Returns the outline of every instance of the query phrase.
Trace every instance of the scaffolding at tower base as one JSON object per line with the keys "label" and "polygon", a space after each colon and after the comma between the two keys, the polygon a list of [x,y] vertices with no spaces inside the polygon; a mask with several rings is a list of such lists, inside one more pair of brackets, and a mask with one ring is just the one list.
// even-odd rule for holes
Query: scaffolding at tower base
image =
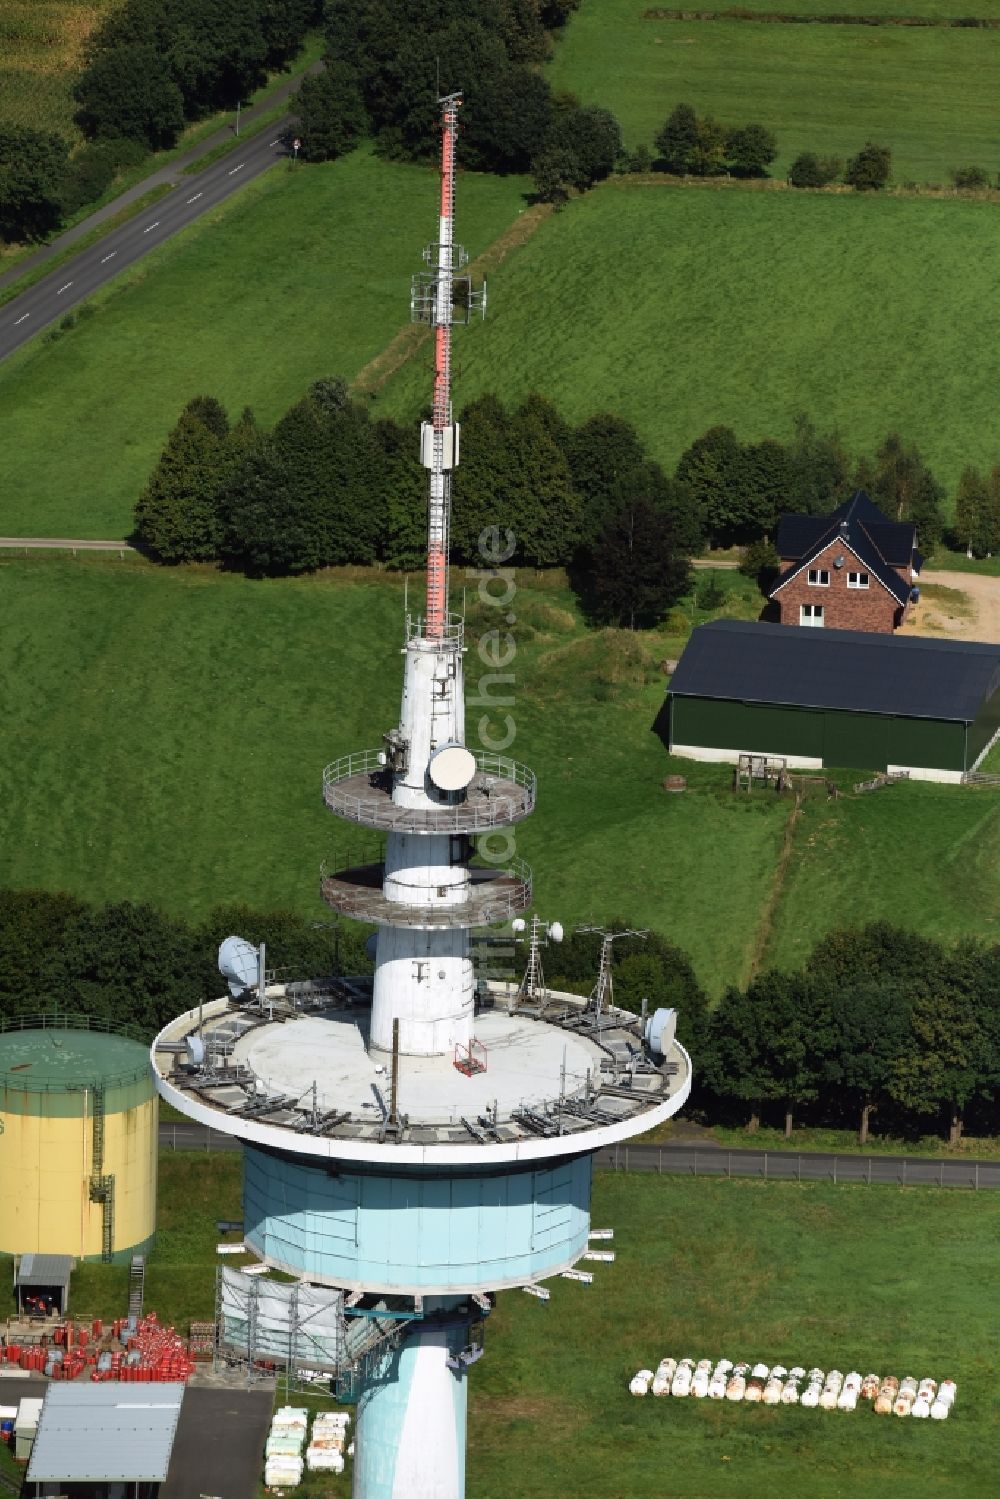
{"label": "scaffolding at tower base", "polygon": [[349,1361],[343,1291],[296,1282],[287,1283],[245,1274],[235,1268],[220,1266],[216,1275],[216,1363],[246,1369],[248,1379],[271,1377],[278,1368],[287,1373],[291,1388],[334,1379]]}

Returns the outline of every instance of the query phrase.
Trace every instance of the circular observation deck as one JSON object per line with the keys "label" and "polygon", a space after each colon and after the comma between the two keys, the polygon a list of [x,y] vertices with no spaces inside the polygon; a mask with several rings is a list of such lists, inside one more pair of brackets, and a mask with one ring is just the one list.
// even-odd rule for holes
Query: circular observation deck
{"label": "circular observation deck", "polygon": [[340,818],[377,830],[413,834],[472,834],[510,825],[528,817],[535,807],[537,783],[533,771],[506,757],[481,753],[476,755],[476,774],[460,801],[427,808],[400,807],[392,800],[392,775],[379,760],[380,750],[370,749],[344,756],[327,766],[323,773],[323,801]]}
{"label": "circular observation deck", "polygon": [[452,904],[423,904],[389,900],[384,893],[385,865],[381,863],[358,866],[327,874],[324,868],[321,874],[321,893],[325,902],[338,913],[359,920],[377,924],[427,930],[478,927],[505,921],[530,906],[532,895],[532,872],[523,861],[517,860],[504,869],[470,868],[471,884],[467,900]]}
{"label": "circular observation deck", "polygon": [[[690,1095],[691,1058],[675,1040],[663,1057],[648,1050],[639,1017],[615,1008],[596,1015],[588,999],[552,991],[543,1006],[518,1007],[515,988],[491,983],[475,1020],[476,1050],[486,1069],[469,1074],[456,1068],[454,1055],[399,1058],[399,1131],[386,1131],[390,1057],[369,1045],[369,1010],[359,979],[269,986],[265,1008],[222,998],[176,1018],[165,1027],[150,1048],[159,1094],[188,1117],[246,1143],[301,1158],[341,1160],[384,1167],[492,1166],[580,1156],[645,1132],[678,1112]],[[205,1060],[197,1065],[188,1059],[187,1039],[200,1033]]]}

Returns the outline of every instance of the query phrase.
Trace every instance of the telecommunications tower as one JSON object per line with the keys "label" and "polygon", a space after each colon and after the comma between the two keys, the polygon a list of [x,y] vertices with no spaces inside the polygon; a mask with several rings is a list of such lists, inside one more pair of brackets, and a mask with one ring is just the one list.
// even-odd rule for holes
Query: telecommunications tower
{"label": "telecommunications tower", "polygon": [[405,618],[402,712],[379,746],[344,756],[323,772],[323,800],[336,817],[385,838],[384,857],[323,873],[321,894],[334,911],[376,926],[375,978],[342,978],[298,984],[269,983],[250,950],[243,968],[227,965],[231,994],[171,1022],[151,1051],[160,1093],[186,1115],[243,1141],[245,1241],[264,1266],[293,1275],[304,1296],[331,1287],[342,1313],[343,1340],[323,1365],[358,1403],[354,1499],[460,1499],[464,1492],[467,1373],[482,1351],[481,1326],[497,1290],[520,1288],[545,1296],[539,1282],[572,1270],[588,1251],[593,1152],[651,1128],[679,1110],[691,1090],[691,1061],[674,1037],[675,1012],[660,1009],[647,1022],[614,1006],[547,989],[541,980],[523,986],[475,978],[470,950],[471,930],[509,922],[532,905],[531,871],[517,859],[500,869],[477,858],[477,839],[527,819],[535,805],[536,779],[525,765],[466,745],[463,684],[464,624],[449,608],[450,474],[459,461],[459,432],[451,410],[451,328],[483,304],[453,237],[458,95],[442,102],[442,172],[438,237],[425,254],[429,269],[413,279],[412,312],[433,329],[434,377],[432,419],[421,427],[420,452],[428,474],[427,587],[424,614]]}

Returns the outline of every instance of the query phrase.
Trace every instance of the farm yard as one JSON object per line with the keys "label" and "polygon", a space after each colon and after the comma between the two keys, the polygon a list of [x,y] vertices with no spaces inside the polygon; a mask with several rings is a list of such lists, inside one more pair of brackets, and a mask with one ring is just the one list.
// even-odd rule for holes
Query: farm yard
{"label": "farm yard", "polygon": [[[549,74],[553,87],[576,93],[584,103],[609,107],[621,122],[628,147],[648,146],[675,104],[683,101],[731,126],[757,120],[776,133],[780,150],[773,172],[782,177],[795,156],[805,150],[848,158],[870,138],[892,147],[895,182],[948,183],[951,168],[975,162],[995,170],[995,99],[1000,80],[1000,31],[946,27],[791,25],[723,19],[672,20],[652,15],[633,0],[585,0],[558,43]],[[750,9],[772,12],[928,15],[948,19],[992,9],[956,0],[872,0],[831,5],[825,0],[758,0]],[[703,9],[725,11],[721,3]]]}

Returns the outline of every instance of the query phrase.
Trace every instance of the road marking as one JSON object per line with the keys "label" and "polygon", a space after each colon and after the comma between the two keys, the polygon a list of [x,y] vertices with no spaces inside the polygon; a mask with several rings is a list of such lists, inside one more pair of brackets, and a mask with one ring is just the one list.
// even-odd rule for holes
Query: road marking
{"label": "road marking", "polygon": [[115,251],[102,258],[100,262],[102,265],[108,262],[112,258],[118,253]]}
{"label": "road marking", "polygon": [[227,175],[233,175],[237,172],[242,169],[245,163],[240,163],[230,171],[229,171]]}
{"label": "road marking", "polygon": [[16,320],[14,326],[18,326],[30,316],[30,313],[26,313]]}
{"label": "road marking", "polygon": [[204,193],[201,192],[197,193],[187,200],[187,205],[189,205],[202,197]]}
{"label": "road marking", "polygon": [[144,234],[150,232],[154,229],[159,226],[160,221],[156,221],[152,224],[151,224],[144,229]]}
{"label": "road marking", "polygon": [[60,295],[71,286],[72,286],[73,282],[72,281],[67,283],[63,286],[57,291],[57,295]]}
{"label": "road marking", "polygon": [[280,137],[269,143],[269,146],[272,147],[280,143],[282,138]]}

